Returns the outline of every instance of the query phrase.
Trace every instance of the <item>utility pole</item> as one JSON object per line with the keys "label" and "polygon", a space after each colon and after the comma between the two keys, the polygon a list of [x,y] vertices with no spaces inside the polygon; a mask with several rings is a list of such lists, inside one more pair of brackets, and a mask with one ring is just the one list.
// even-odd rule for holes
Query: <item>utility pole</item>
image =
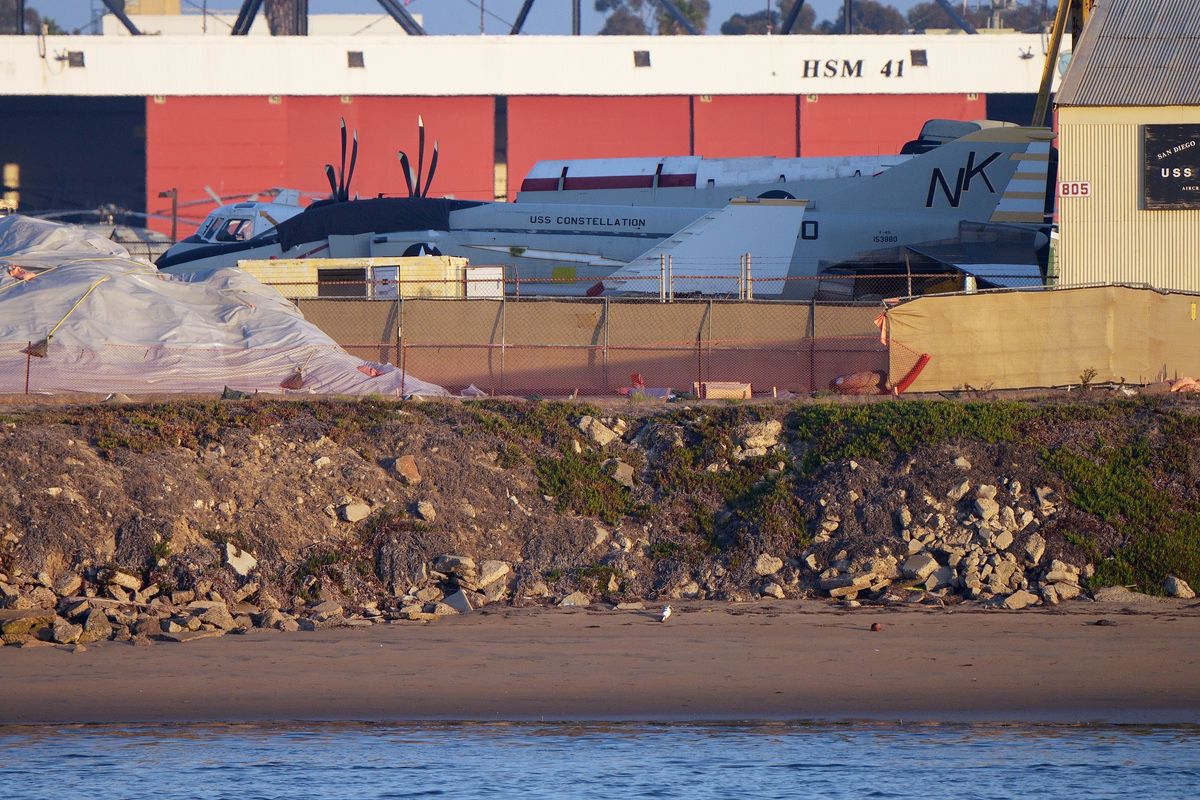
{"label": "utility pole", "polygon": [[577,36],[581,35],[581,0],[572,0],[572,35]]}
{"label": "utility pole", "polygon": [[171,241],[174,245],[177,241],[178,205],[178,190],[176,186],[168,190],[160,191],[158,196],[161,198],[171,198]]}

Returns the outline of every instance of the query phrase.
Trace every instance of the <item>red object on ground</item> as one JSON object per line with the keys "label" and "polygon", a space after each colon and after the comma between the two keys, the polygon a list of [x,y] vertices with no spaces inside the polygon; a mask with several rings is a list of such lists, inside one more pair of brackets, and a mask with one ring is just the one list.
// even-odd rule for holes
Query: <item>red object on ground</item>
{"label": "red object on ground", "polygon": [[646,387],[643,377],[638,373],[634,372],[630,376],[632,387],[636,389],[645,389]]}
{"label": "red object on ground", "polygon": [[926,353],[921,355],[913,367],[904,377],[900,382],[893,387],[893,393],[897,395],[901,394],[908,389],[917,378],[931,359],[931,355]]}

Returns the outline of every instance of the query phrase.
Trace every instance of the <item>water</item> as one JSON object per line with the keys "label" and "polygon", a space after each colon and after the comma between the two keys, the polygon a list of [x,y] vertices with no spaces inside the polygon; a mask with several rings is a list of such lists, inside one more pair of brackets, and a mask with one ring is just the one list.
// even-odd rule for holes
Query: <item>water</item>
{"label": "water", "polygon": [[465,798],[531,796],[565,798],[897,798],[901,797],[1008,798],[1019,795],[1102,798],[1194,795],[1200,786],[1200,727],[799,724],[739,725],[558,725],[512,724],[399,725],[342,724],[273,726],[243,725],[0,727],[0,788],[11,798],[240,798]]}

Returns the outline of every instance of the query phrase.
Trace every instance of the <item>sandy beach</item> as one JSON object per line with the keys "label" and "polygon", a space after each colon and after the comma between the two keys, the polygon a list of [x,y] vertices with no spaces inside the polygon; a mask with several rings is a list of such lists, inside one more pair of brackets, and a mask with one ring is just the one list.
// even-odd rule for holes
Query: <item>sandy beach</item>
{"label": "sandy beach", "polygon": [[134,646],[108,641],[76,655],[56,648],[0,648],[0,671],[6,678],[0,701],[0,723],[291,720],[622,720],[835,719],[1200,723],[1200,603],[1164,600],[1136,611],[1109,603],[1074,603],[1061,610],[1016,612],[926,609],[837,611],[822,603],[684,604],[664,626],[651,611],[488,609],[429,625],[409,624],[288,634],[260,631],[179,645]]}

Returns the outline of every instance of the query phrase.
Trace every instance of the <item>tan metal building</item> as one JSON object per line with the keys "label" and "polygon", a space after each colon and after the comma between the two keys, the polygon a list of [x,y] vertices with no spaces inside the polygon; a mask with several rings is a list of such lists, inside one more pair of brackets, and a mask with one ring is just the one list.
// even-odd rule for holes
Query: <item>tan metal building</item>
{"label": "tan metal building", "polygon": [[1200,19],[1195,0],[1101,0],[1081,37],[1056,98],[1059,139],[1058,199],[1060,238],[1057,259],[1060,285],[1102,282],[1149,284],[1161,288],[1200,291]]}

